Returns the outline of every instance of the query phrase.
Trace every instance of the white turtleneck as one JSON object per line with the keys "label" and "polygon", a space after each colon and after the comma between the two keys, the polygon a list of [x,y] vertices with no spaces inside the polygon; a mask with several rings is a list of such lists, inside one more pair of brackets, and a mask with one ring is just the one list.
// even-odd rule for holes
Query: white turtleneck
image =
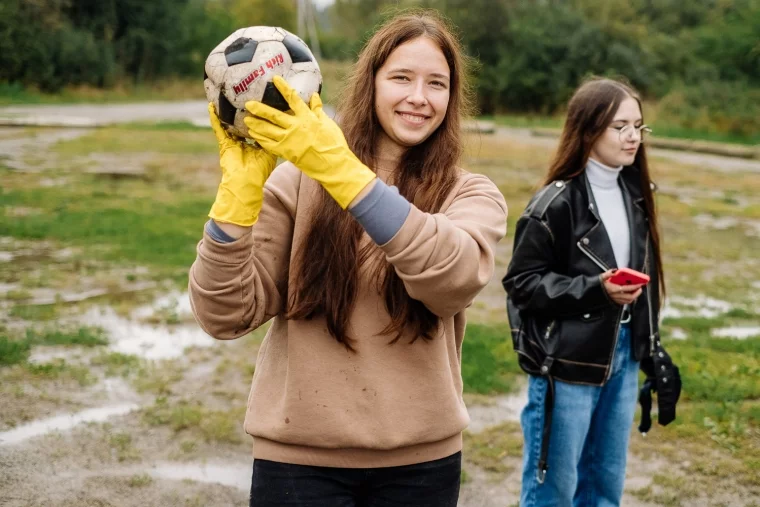
{"label": "white turtleneck", "polygon": [[630,260],[630,227],[623,199],[622,191],[618,183],[618,178],[623,166],[615,168],[607,166],[589,157],[586,167],[586,174],[590,184],[600,217],[608,234],[618,268],[628,267]]}

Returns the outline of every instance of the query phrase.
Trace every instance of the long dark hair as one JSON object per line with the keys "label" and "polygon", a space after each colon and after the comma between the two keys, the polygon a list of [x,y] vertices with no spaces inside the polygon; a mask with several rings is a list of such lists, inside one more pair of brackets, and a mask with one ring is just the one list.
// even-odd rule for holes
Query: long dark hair
{"label": "long dark hair", "polygon": [[[420,37],[426,37],[437,44],[447,61],[450,72],[450,95],[447,112],[440,126],[422,143],[406,150],[393,176],[393,181],[400,193],[418,208],[427,212],[437,212],[457,181],[458,163],[463,151],[463,143],[460,126],[464,116],[471,113],[471,96],[467,78],[468,63],[457,38],[444,19],[433,11],[399,15],[383,24],[364,46],[349,76],[338,107],[342,130],[351,149],[362,162],[374,170],[378,138],[383,132],[374,109],[375,77],[378,70],[397,47]],[[394,269],[380,257],[374,243],[359,249],[359,241],[363,231],[356,221],[344,211],[323,190],[302,249],[297,255],[287,319],[309,319],[324,315],[329,333],[339,342],[352,349],[348,323],[357,293],[359,266],[367,262],[373,262],[373,277],[383,294],[391,323],[382,332],[393,337],[390,343],[394,343],[407,331],[414,339],[433,339],[440,320],[420,302],[411,298]]]}
{"label": "long dark hair", "polygon": [[[621,102],[627,98],[632,98],[636,100],[643,115],[640,96],[630,85],[620,81],[606,78],[592,77],[583,83],[575,92],[568,105],[567,115],[557,151],[544,180],[545,185],[557,180],[565,180],[576,176],[583,171],[589,158],[592,147],[603,134],[612,121]],[[665,296],[665,286],[661,253],[659,228],[645,146],[642,142],[637,152],[633,164],[639,170],[641,191],[649,218],[650,232],[659,280],[661,294]]]}

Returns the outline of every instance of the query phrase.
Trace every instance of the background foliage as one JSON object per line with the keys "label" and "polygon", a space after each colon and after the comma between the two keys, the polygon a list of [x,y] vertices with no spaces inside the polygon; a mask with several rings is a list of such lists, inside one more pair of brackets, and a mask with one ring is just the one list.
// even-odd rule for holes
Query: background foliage
{"label": "background foliage", "polygon": [[[456,25],[470,55],[477,59],[476,81],[480,110],[486,114],[522,112],[552,114],[559,110],[582,79],[590,74],[625,76],[650,100],[660,102],[659,114],[677,118],[686,127],[747,135],[760,132],[760,0],[660,0],[373,0],[340,0],[316,14],[323,59],[351,60],[373,28],[383,18],[405,7],[438,8]],[[294,0],[6,0],[0,4],[0,86],[20,86],[54,92],[71,85],[109,87],[120,82],[148,83],[177,76],[200,76],[206,55],[217,43],[237,27],[260,24],[277,25],[295,31],[297,15]]]}

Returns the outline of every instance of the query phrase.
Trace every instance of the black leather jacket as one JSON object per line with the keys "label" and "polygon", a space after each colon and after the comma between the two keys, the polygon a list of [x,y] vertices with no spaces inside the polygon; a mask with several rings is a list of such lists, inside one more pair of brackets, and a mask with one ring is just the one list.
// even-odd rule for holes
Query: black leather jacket
{"label": "black leather jacket", "polygon": [[[597,210],[591,189],[584,172],[568,181],[557,181],[545,187],[534,196],[517,222],[512,260],[502,283],[507,292],[507,306],[514,346],[522,369],[534,375],[546,375],[568,382],[603,386],[611,374],[611,362],[624,309],[612,301],[604,289],[599,276],[604,271],[617,267],[611,243]],[[659,281],[650,239],[648,218],[640,188],[639,171],[634,167],[625,167],[621,174],[620,180],[631,233],[631,254],[629,267],[650,274],[651,280],[631,308],[631,326],[633,350],[636,360],[650,356],[654,341],[658,337]]]}

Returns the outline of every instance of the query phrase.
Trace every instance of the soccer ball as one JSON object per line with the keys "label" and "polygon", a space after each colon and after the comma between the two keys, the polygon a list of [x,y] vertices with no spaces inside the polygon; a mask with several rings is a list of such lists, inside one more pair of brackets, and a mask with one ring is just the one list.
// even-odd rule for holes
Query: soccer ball
{"label": "soccer ball", "polygon": [[243,119],[249,115],[244,106],[247,101],[258,101],[282,111],[288,110],[289,106],[272,81],[275,75],[281,75],[308,105],[313,92],[321,92],[322,78],[318,63],[308,47],[299,37],[279,27],[257,26],[239,29],[230,35],[211,51],[205,63],[204,84],[207,99],[213,103],[221,122],[231,134],[244,138],[251,138]]}

